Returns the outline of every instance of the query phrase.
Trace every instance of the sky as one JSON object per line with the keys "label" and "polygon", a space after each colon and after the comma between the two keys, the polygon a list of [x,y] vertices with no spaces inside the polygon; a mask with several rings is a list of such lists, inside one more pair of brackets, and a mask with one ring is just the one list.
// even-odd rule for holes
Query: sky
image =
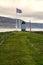
{"label": "sky", "polygon": [[[28,22],[31,20],[31,22],[37,22],[41,23],[42,22],[43,24],[43,0],[0,0],[0,16],[3,16],[13,18],[18,18]],[[16,14],[16,8],[18,8],[22,10],[22,13],[18,14],[17,12]]]}

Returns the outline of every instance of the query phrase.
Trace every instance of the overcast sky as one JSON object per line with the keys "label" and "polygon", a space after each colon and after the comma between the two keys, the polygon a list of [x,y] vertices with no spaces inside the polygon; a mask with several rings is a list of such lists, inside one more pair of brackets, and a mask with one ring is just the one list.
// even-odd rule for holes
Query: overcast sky
{"label": "overcast sky", "polygon": [[[27,21],[31,20],[33,22],[43,22],[43,0],[0,0],[0,16],[10,17],[15,18],[16,17]],[[21,14],[17,14],[16,12],[16,8],[18,8],[22,10],[22,13]]]}

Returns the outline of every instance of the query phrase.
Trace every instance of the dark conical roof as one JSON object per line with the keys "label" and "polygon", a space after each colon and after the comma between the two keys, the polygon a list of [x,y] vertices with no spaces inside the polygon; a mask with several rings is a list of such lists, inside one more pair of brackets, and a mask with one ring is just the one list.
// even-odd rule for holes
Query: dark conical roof
{"label": "dark conical roof", "polygon": [[22,24],[25,24],[24,20],[23,22],[22,20]]}

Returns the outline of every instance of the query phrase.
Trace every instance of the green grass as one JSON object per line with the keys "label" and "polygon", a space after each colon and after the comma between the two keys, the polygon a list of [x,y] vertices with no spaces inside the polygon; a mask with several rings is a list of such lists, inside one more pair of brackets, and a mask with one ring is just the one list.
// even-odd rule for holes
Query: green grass
{"label": "green grass", "polygon": [[0,33],[0,65],[43,65],[43,34],[32,33],[26,32],[9,32],[7,33]]}

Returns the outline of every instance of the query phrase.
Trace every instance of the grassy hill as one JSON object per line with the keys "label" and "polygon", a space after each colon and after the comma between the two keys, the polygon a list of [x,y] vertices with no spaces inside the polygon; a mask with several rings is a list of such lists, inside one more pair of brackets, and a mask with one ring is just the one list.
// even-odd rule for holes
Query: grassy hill
{"label": "grassy hill", "polygon": [[43,65],[43,34],[39,34],[26,32],[9,32],[7,33],[0,33],[0,65]]}

